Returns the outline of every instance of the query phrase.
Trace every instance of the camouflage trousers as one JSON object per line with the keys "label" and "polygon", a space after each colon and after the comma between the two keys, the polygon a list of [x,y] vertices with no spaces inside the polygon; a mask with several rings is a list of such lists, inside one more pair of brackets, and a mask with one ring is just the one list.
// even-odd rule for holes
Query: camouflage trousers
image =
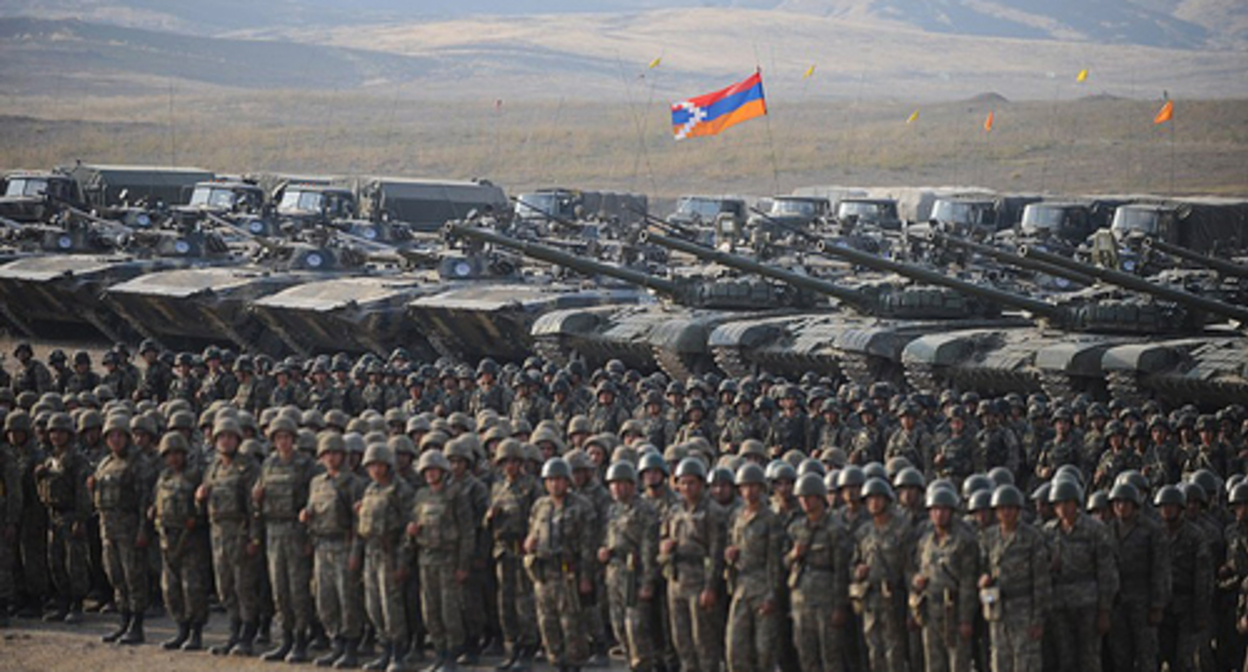
{"label": "camouflage trousers", "polygon": [[1166,662],[1171,672],[1195,672],[1201,668],[1200,651],[1202,631],[1199,630],[1190,613],[1176,613],[1172,610],[1167,610],[1160,627],[1159,658]]}
{"label": "camouflage trousers", "polygon": [[350,571],[351,541],[347,539],[332,539],[322,538],[315,541],[313,565],[316,610],[321,623],[329,636],[356,639],[361,635],[363,620],[362,593],[360,583],[360,573]]}
{"label": "camouflage trousers", "polygon": [[105,573],[113,590],[115,604],[119,610],[142,614],[148,606],[150,584],[149,583],[147,549],[138,547],[136,542],[139,531],[138,526],[128,521],[119,524],[107,520],[101,527],[101,556]]}
{"label": "camouflage trousers", "polygon": [[231,621],[256,622],[259,615],[258,605],[259,581],[262,570],[259,557],[248,555],[247,548],[249,540],[241,521],[221,521],[211,524],[211,543],[214,573],[218,598]]}
{"label": "camouflage trousers", "polygon": [[635,575],[621,563],[608,566],[606,570],[606,589],[611,625],[616,639],[623,647],[631,670],[651,669],[657,662],[655,647],[653,621],[650,608],[652,601],[659,598],[655,596],[649,601],[642,601],[637,594]]}
{"label": "camouflage trousers", "polygon": [[1055,628],[1055,640],[1058,657],[1057,669],[1061,672],[1099,672],[1101,668],[1101,636],[1097,630],[1097,610],[1095,605],[1080,607],[1060,608],[1052,611],[1050,621]]}
{"label": "camouflage trousers", "polygon": [[1158,666],[1158,628],[1148,622],[1149,607],[1146,598],[1141,600],[1120,599],[1113,611],[1110,631],[1107,642],[1114,662],[1115,671],[1130,672],[1134,670],[1155,670]]}
{"label": "camouflage trousers", "polygon": [[282,627],[285,631],[305,632],[310,625],[313,613],[311,590],[312,563],[310,542],[301,525],[294,521],[271,522],[266,525],[266,550],[268,574],[273,599],[274,613],[281,617]]}
{"label": "camouflage trousers", "polygon": [[989,627],[991,640],[990,655],[993,672],[1040,672],[1042,664],[1041,641],[1030,638],[1029,629],[1034,622],[1031,599],[1004,599],[1000,604],[1000,618],[989,622]]}
{"label": "camouflage trousers", "polygon": [[922,632],[923,669],[927,672],[970,672],[972,659],[972,640],[963,638],[958,631],[958,624],[956,614],[948,614],[943,604],[932,604],[928,602]]}
{"label": "camouflage trousers", "polygon": [[462,586],[462,605],[474,605],[474,608],[461,607],[461,612],[463,616],[464,642],[476,642],[481,640],[489,625],[490,611],[487,607],[491,601],[490,577],[483,561],[479,568],[475,559],[473,566],[469,573],[469,577]]}
{"label": "camouflage trousers", "polygon": [[463,586],[454,579],[455,567],[450,563],[439,563],[421,562],[419,565],[420,599],[422,618],[432,644],[437,651],[453,652],[462,647],[465,639],[465,632],[463,612]]}
{"label": "camouflage trousers", "polygon": [[552,666],[582,666],[586,660],[588,645],[582,608],[574,574],[551,569],[533,576],[538,625],[546,655]]}
{"label": "camouflage trousers", "polygon": [[717,672],[724,657],[724,643],[725,639],[723,614],[724,602],[723,595],[716,595],[720,599],[712,610],[703,610],[699,604],[700,587],[683,588],[674,582],[669,582],[667,593],[668,611],[673,642],[677,651],[682,672]]}
{"label": "camouflage trousers", "polygon": [[533,588],[520,558],[512,554],[508,553],[496,556],[495,567],[497,579],[499,620],[506,645],[510,648],[517,646],[536,646],[538,638]]}
{"label": "camouflage trousers", "polygon": [[399,644],[406,641],[409,633],[405,608],[405,584],[397,581],[395,574],[400,568],[400,563],[393,552],[389,552],[380,544],[374,541],[369,543],[365,551],[363,571],[365,606],[369,618],[377,632],[379,640]]}
{"label": "camouflage trousers", "polygon": [[864,636],[867,645],[870,669],[874,672],[907,672],[909,665],[909,633],[906,623],[906,592],[895,588],[887,598],[878,590],[871,591],[864,600],[863,620]]}
{"label": "camouflage trousers", "polygon": [[47,564],[52,580],[52,584],[61,598],[74,600],[82,599],[88,591],[90,574],[88,541],[85,536],[85,522],[82,529],[84,534],[74,535],[70,522],[54,519],[49,521],[47,537]]}
{"label": "camouflage trousers", "polygon": [[727,660],[729,672],[771,672],[774,668],[778,639],[780,614],[763,615],[759,612],[763,604],[763,597],[751,595],[738,588],[731,603],[727,625]]}
{"label": "camouflage trousers", "polygon": [[207,536],[203,530],[188,530],[184,528],[161,529],[160,539],[161,555],[161,585],[165,606],[170,617],[177,623],[206,624],[208,617],[208,593],[210,589],[207,571],[210,560],[210,552]]}
{"label": "camouflage trousers", "polygon": [[44,598],[49,592],[51,587],[49,574],[48,555],[49,532],[46,511],[40,506],[31,505],[25,510],[19,523],[16,558],[19,565],[14,566],[14,579],[21,592],[30,597]]}
{"label": "camouflage trousers", "polygon": [[845,644],[845,629],[832,624],[834,607],[823,594],[806,595],[799,591],[793,593],[792,601],[793,637],[801,669],[831,672],[843,672],[845,668],[843,656]]}

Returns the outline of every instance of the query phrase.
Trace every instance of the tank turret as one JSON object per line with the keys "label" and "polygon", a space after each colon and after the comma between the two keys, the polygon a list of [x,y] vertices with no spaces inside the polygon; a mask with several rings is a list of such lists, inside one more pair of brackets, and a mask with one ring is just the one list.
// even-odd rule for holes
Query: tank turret
{"label": "tank turret", "polygon": [[1225,277],[1248,278],[1248,266],[1208,255],[1201,254],[1180,246],[1169,243],[1154,237],[1146,237],[1141,244],[1146,249],[1151,249],[1195,264],[1215,271],[1220,275]]}

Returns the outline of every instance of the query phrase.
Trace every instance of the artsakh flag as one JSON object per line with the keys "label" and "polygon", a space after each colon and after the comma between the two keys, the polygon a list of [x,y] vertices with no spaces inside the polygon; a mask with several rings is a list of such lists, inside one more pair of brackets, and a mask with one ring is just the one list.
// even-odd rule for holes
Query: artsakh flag
{"label": "artsakh flag", "polygon": [[753,75],[740,82],[718,91],[671,104],[671,109],[674,138],[678,141],[689,137],[714,135],[731,126],[753,118],[765,115],[767,111],[760,70]]}

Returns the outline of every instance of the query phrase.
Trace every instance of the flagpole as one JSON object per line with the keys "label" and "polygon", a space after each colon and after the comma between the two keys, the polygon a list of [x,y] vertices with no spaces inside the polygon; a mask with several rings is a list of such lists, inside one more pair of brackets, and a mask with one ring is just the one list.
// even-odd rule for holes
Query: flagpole
{"label": "flagpole", "polygon": [[1173,117],[1169,120],[1170,130],[1170,172],[1169,177],[1170,181],[1169,190],[1172,197],[1177,195],[1175,187],[1176,143],[1176,125]]}

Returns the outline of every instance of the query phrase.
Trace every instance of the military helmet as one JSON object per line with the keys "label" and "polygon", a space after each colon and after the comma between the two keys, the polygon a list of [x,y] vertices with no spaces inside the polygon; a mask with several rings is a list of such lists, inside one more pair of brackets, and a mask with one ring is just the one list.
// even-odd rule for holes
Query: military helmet
{"label": "military helmet", "polygon": [[1186,507],[1187,499],[1184,492],[1178,487],[1174,485],[1165,485],[1159,489],[1154,497],[1154,505],[1158,507],[1166,505],[1176,505],[1182,507]]}
{"label": "military helmet", "polygon": [[800,497],[807,496],[826,497],[828,493],[828,489],[822,476],[817,473],[807,473],[799,478],[795,487],[795,494]]}
{"label": "military helmet", "polygon": [[710,471],[707,477],[707,485],[716,485],[725,482],[732,485],[735,479],[733,471],[727,467],[719,466]]}
{"label": "military helmet", "polygon": [[871,496],[881,496],[885,497],[891,501],[895,500],[895,494],[892,488],[884,478],[874,477],[870,477],[863,486],[860,497],[861,499],[865,499]]}
{"label": "military helmet", "polygon": [[571,478],[571,467],[567,461],[560,457],[552,457],[543,464],[541,471],[541,479],[560,478]]}
{"label": "military helmet", "polygon": [[592,426],[588,418],[583,415],[575,415],[569,421],[566,435],[571,436],[575,434],[582,433],[588,434],[592,432]]}
{"label": "military helmet", "polygon": [[1121,500],[1130,502],[1139,507],[1142,503],[1142,499],[1140,491],[1133,485],[1127,481],[1114,485],[1109,494],[1108,500],[1112,502]]}
{"label": "military helmet", "polygon": [[960,504],[958,496],[952,489],[946,488],[935,488],[927,493],[925,504],[926,508],[944,507],[956,510]]}
{"label": "military helmet", "polygon": [[965,479],[962,484],[962,496],[967,499],[975,492],[982,490],[992,490],[996,484],[989,478],[982,474],[973,474]]}
{"label": "military helmet", "polygon": [[213,427],[212,437],[214,439],[223,434],[233,434],[241,440],[243,437],[241,429],[236,418],[230,416],[226,416],[216,420]]}
{"label": "military helmet", "polygon": [[838,489],[853,486],[860,486],[864,484],[866,480],[865,474],[861,468],[856,465],[848,465],[839,471],[837,481]]}
{"label": "military helmet", "polygon": [[[402,455],[408,455],[414,457],[417,455],[417,447],[410,437],[404,434],[397,434],[387,438],[386,443],[395,456]],[[425,452],[441,452],[431,450]]]}
{"label": "military helmet", "polygon": [[1149,489],[1149,483],[1146,477],[1142,473],[1137,470],[1127,470],[1119,474],[1115,479],[1114,484],[1125,482],[1132,484],[1141,493],[1146,493]]}
{"label": "military helmet", "polygon": [[1063,476],[1074,479],[1081,487],[1085,482],[1084,475],[1080,469],[1073,464],[1067,463],[1058,467],[1054,475],[1054,481],[1060,480]]}
{"label": "military helmet", "polygon": [[[72,434],[75,430],[73,421],[69,414],[63,413],[55,413],[48,418],[47,431],[64,431]],[[7,417],[12,418],[19,415],[26,417],[28,423],[30,417],[20,412],[15,412]],[[8,425],[8,418],[6,418],[6,431],[12,431]],[[28,425],[25,431],[29,431]]]}
{"label": "military helmet", "polygon": [[394,456],[389,446],[383,443],[373,443],[367,447],[361,464],[366,467],[373,463],[382,463],[388,466],[393,470],[395,465]]}
{"label": "military helmet", "polygon": [[441,451],[433,450],[424,452],[420,456],[416,467],[417,472],[422,474],[429,469],[439,469],[445,473],[450,471],[450,464],[445,455]]}
{"label": "military helmet", "polygon": [[668,464],[658,452],[651,452],[644,455],[640,458],[638,469],[638,473],[642,474],[648,470],[653,469],[659,469],[665,475],[670,475]]}
{"label": "military helmet", "polygon": [[993,483],[994,487],[1007,484],[1014,484],[1014,475],[1008,468],[1001,466],[992,468],[987,475]]}
{"label": "military helmet", "polygon": [[6,415],[4,422],[4,432],[8,432],[18,431],[30,433],[32,425],[30,416],[26,411],[20,410],[15,410]]}
{"label": "military helmet", "polygon": [[738,470],[735,476],[735,485],[740,486],[751,484],[765,484],[766,478],[763,468],[753,462],[749,462],[741,466]]}
{"label": "military helmet", "polygon": [[109,415],[104,424],[103,431],[105,435],[115,431],[119,431],[127,435],[130,435],[130,420],[128,415],[118,413],[114,413]]}
{"label": "military helmet", "polygon": [[686,476],[692,476],[704,479],[708,476],[706,466],[700,457],[684,457],[678,464],[675,475],[679,478]]}
{"label": "military helmet", "polygon": [[346,444],[342,435],[334,432],[323,432],[318,436],[316,454],[319,457],[329,452],[337,451],[345,454],[346,450]]}
{"label": "military helmet", "polygon": [[631,462],[625,461],[618,461],[612,463],[608,468],[606,474],[605,481],[609,483],[617,481],[628,481],[633,483],[637,483],[637,473],[635,468]]}
{"label": "military helmet", "polygon": [[793,482],[797,481],[797,475],[795,470],[788,462],[781,460],[774,460],[767,465],[765,472],[765,476],[768,481],[787,480]]}
{"label": "military helmet", "polygon": [[1076,482],[1072,480],[1055,480],[1050,488],[1049,497],[1049,502],[1054,504],[1069,501],[1073,501],[1077,503],[1082,503],[1084,498],[1084,493],[1082,487]]}
{"label": "military helmet", "polygon": [[1051,483],[1041,483],[1032,493],[1031,498],[1032,501],[1046,504],[1050,501],[1049,497],[1052,487]]}
{"label": "military helmet", "polygon": [[188,444],[185,438],[181,433],[175,432],[171,432],[164,435],[161,440],[159,446],[158,453],[161,457],[172,451],[180,451],[184,453],[188,452],[189,448]]}
{"label": "military helmet", "polygon": [[1221,490],[1220,479],[1211,471],[1205,468],[1201,468],[1192,473],[1189,477],[1190,481],[1200,486],[1204,491],[1206,495],[1212,497],[1217,495]]}
{"label": "military helmet", "polygon": [[874,478],[878,478],[888,483],[888,476],[887,471],[881,463],[872,461],[866,464],[863,468],[863,471],[867,479]]}
{"label": "military helmet", "polygon": [[1098,490],[1089,495],[1084,509],[1089,513],[1100,511],[1109,507],[1110,503],[1109,493],[1103,490]]}
{"label": "military helmet", "polygon": [[288,433],[293,437],[297,437],[299,427],[290,417],[283,415],[279,415],[269,424],[268,433],[271,441],[278,433]]}
{"label": "military helmet", "polygon": [[968,511],[972,513],[992,509],[992,502],[993,492],[986,490],[981,490],[974,493],[968,501]]}
{"label": "military helmet", "polygon": [[474,444],[473,435],[465,434],[448,441],[443,450],[448,461],[456,458],[465,460],[470,465],[475,462],[476,454],[474,448]]}
{"label": "military helmet", "polygon": [[1025,502],[1024,494],[1018,488],[1013,485],[1003,485],[998,487],[993,491],[990,504],[993,509],[1008,507],[1023,507]]}
{"label": "military helmet", "polygon": [[89,410],[82,413],[78,418],[78,430],[80,433],[95,429],[99,429],[103,427],[103,416],[98,412],[93,410]]}
{"label": "military helmet", "polygon": [[817,459],[811,458],[805,458],[799,465],[797,470],[798,478],[810,473],[816,474],[822,478],[827,475],[827,469],[825,465]]}
{"label": "military helmet", "polygon": [[563,454],[563,459],[568,462],[569,466],[574,472],[580,470],[591,470],[595,469],[595,465],[584,450],[576,448]]}
{"label": "military helmet", "polygon": [[1232,505],[1244,504],[1248,504],[1248,482],[1241,482],[1236,484],[1229,494],[1228,503]]}
{"label": "military helmet", "polygon": [[500,463],[509,459],[519,460],[523,461],[525,457],[523,445],[517,440],[509,438],[501,441],[495,448],[494,463]]}
{"label": "military helmet", "polygon": [[765,458],[767,454],[762,442],[756,439],[745,439],[740,445],[738,455],[745,457],[751,455],[759,456]]}
{"label": "military helmet", "polygon": [[906,487],[925,488],[925,480],[921,472],[913,467],[906,467],[897,473],[893,480],[893,486],[898,489]]}
{"label": "military helmet", "polygon": [[1197,483],[1190,481],[1179,484],[1188,502],[1198,502],[1204,504],[1208,504],[1208,493]]}

